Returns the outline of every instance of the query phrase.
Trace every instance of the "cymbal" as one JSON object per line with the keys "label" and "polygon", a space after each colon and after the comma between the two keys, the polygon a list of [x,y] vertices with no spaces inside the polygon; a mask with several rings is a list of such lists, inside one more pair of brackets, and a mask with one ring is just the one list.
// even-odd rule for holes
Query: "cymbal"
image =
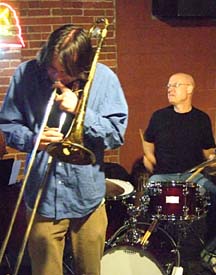
{"label": "cymbal", "polygon": [[124,188],[123,188],[115,183],[115,182],[109,179],[106,179],[106,197],[109,197],[107,198],[112,197],[119,196],[124,193],[125,189],[124,191]]}
{"label": "cymbal", "polygon": [[213,158],[213,159],[205,161],[198,165],[194,167],[189,170],[186,171],[190,173],[191,173],[199,169],[204,169],[205,167],[212,166],[216,165],[216,157]]}

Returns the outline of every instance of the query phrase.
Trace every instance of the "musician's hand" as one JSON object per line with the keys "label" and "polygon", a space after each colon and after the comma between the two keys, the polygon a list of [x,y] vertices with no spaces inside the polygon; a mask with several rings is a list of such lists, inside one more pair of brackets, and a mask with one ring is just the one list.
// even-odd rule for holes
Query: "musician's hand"
{"label": "musician's hand", "polygon": [[78,99],[77,95],[71,90],[68,88],[63,84],[59,81],[54,84],[54,88],[57,88],[61,90],[61,94],[56,96],[55,100],[59,103],[59,108],[64,111],[72,113],[74,113],[77,105]]}
{"label": "musician's hand", "polygon": [[63,138],[63,134],[59,132],[58,128],[53,128],[45,127],[45,128],[42,134],[39,145],[38,149],[41,150],[45,150],[48,144],[52,142],[60,142]]}
{"label": "musician's hand", "polygon": [[215,154],[211,154],[208,156],[208,160],[213,160],[215,158]]}

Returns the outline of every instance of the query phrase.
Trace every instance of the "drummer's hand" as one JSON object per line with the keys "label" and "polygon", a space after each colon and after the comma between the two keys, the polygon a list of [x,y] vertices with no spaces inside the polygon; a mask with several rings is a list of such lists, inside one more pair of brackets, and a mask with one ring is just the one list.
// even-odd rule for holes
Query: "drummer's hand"
{"label": "drummer's hand", "polygon": [[56,81],[53,87],[61,90],[61,94],[56,96],[55,100],[59,103],[59,108],[64,111],[72,113],[74,113],[78,102],[78,98],[76,94],[59,81]]}
{"label": "drummer's hand", "polygon": [[59,132],[59,129],[57,128],[53,128],[45,127],[45,128],[42,134],[38,148],[38,150],[46,150],[47,145],[52,142],[60,142],[63,138],[63,134]]}
{"label": "drummer's hand", "polygon": [[216,157],[215,154],[211,154],[208,156],[208,160],[212,160]]}

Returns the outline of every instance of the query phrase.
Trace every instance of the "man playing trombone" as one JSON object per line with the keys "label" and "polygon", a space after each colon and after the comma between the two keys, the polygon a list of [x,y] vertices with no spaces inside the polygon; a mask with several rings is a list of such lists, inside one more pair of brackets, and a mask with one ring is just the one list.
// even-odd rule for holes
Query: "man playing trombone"
{"label": "man playing trombone", "polygon": [[[105,187],[105,179],[103,168],[104,150],[116,148],[123,144],[128,117],[128,107],[121,86],[117,77],[107,66],[96,62],[94,77],[90,87],[90,91],[84,116],[83,135],[84,146],[91,155],[92,163],[74,163],[67,160],[67,155],[77,151],[69,143],[63,146],[63,161],[59,157],[60,153],[53,157],[51,167],[36,213],[28,240],[28,247],[31,260],[32,275],[63,275],[62,263],[65,240],[67,233],[71,238],[75,275],[100,275],[100,262],[104,249],[107,220],[104,203]],[[47,151],[48,145],[61,143],[71,125],[70,120],[75,120],[78,113],[78,105],[82,104],[81,100],[94,62],[94,55],[90,35],[81,28],[68,24],[57,29],[51,34],[35,60],[31,60],[23,63],[17,68],[13,76],[1,110],[0,117],[1,128],[6,136],[7,145],[29,154],[34,150],[34,145],[38,143],[35,158],[28,179],[25,191],[25,199],[28,220],[33,210],[38,188],[46,173],[48,160],[50,156]],[[54,90],[55,92],[53,107],[45,127],[41,130],[45,109]],[[67,114],[66,123],[62,124],[62,113]],[[39,132],[41,137],[38,142]]]}

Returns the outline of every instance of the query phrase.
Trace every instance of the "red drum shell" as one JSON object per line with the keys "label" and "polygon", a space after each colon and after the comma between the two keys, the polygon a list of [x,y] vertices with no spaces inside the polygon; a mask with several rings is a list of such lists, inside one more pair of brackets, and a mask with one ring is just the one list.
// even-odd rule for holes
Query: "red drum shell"
{"label": "red drum shell", "polygon": [[150,199],[148,210],[152,217],[159,216],[163,220],[192,220],[198,218],[206,213],[206,202],[204,197],[200,195],[199,187],[196,183],[180,182],[171,181],[169,182],[150,182],[147,186],[147,192]]}

